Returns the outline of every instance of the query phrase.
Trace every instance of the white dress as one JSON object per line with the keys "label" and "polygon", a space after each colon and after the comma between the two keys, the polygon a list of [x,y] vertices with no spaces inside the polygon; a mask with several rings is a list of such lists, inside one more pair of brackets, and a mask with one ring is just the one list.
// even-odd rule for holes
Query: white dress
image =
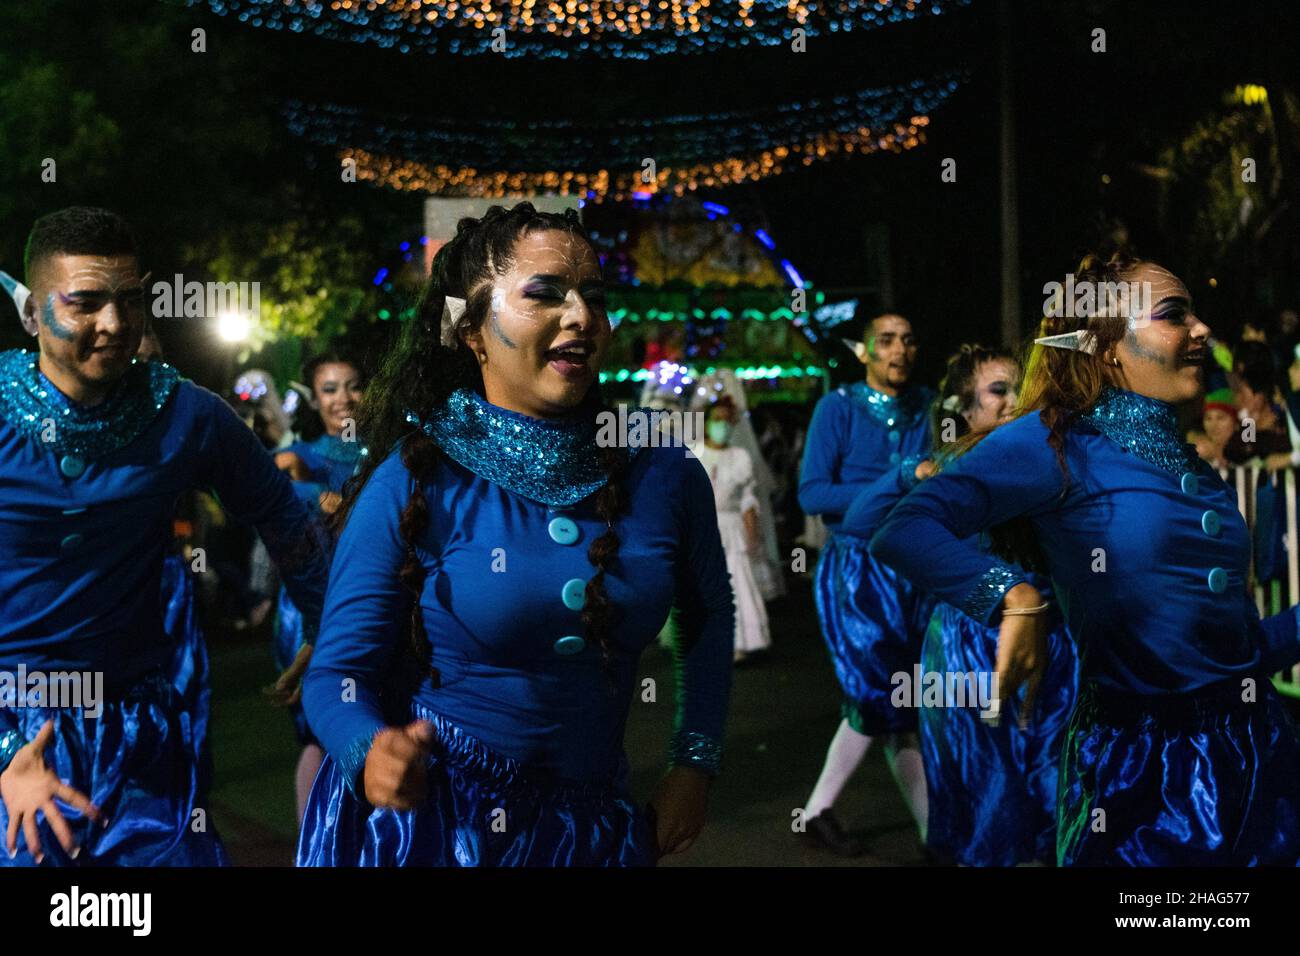
{"label": "white dress", "polygon": [[716,449],[700,444],[690,448],[704,466],[713,485],[720,535],[733,588],[736,614],[735,651],[739,655],[768,648],[771,644],[768,617],[754,569],[756,560],[761,561],[763,556],[749,553],[743,516],[746,511],[759,508],[752,457],[745,449],[732,446]]}

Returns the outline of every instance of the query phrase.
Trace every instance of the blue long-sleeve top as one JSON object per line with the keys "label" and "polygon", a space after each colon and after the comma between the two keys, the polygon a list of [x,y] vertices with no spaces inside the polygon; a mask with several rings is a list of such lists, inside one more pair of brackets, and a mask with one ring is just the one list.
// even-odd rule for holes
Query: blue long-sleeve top
{"label": "blue long-sleeve top", "polygon": [[[424,676],[414,702],[454,723],[498,752],[568,782],[619,782],[627,772],[622,742],[640,654],[658,633],[674,604],[679,614],[677,721],[672,762],[711,770],[720,747],[731,676],[734,610],[709,480],[699,461],[679,448],[649,448],[632,459],[622,479],[630,502],[616,523],[620,544],[617,561],[605,576],[605,592],[618,613],[610,629],[608,665],[593,645],[565,654],[586,633],[580,617],[584,582],[595,573],[586,551],[603,529],[590,495],[570,507],[549,507],[503,486],[444,456],[422,491],[431,518],[415,552],[426,573],[419,604],[440,687]],[[304,706],[311,726],[355,791],[371,739],[386,723],[379,696],[412,599],[397,577],[406,552],[398,522],[416,483],[395,452],[378,465],[359,495],[336,547],[319,640],[304,685]],[[356,688],[354,702],[341,693],[345,681]],[[489,406],[498,417],[516,415]]]}
{"label": "blue long-sleeve top", "polygon": [[193,490],[211,490],[230,514],[257,527],[306,619],[305,630],[315,637],[328,569],[320,531],[256,437],[219,396],[188,381],[161,363],[133,365],[107,401],[93,408],[74,404],[39,372],[34,353],[0,352],[0,669],[101,671],[108,688],[122,688],[167,661],[173,649],[163,626],[159,597],[164,554],[172,539],[172,518],[178,496]]}
{"label": "blue long-sleeve top", "polygon": [[896,468],[904,456],[928,453],[932,441],[928,410],[935,393],[924,386],[907,386],[896,396],[885,395],[860,381],[831,391],[818,402],[809,427],[799,481],[798,498],[801,508],[808,514],[821,515],[829,531],[836,532],[845,513],[865,487],[885,473]]}
{"label": "blue long-sleeve top", "polygon": [[1027,414],[999,428],[899,501],[871,542],[871,553],[920,586],[987,625],[999,620],[1002,596],[1026,574],[981,550],[977,535],[1014,518],[1028,518],[1047,560],[1054,589],[1081,653],[1080,678],[1113,691],[1143,695],[1188,692],[1222,681],[1272,671],[1300,659],[1296,608],[1261,621],[1246,584],[1251,543],[1232,490],[1181,439],[1173,406],[1134,393],[1112,389],[1066,433],[1065,456],[1071,478],[1067,484],[1038,413]]}

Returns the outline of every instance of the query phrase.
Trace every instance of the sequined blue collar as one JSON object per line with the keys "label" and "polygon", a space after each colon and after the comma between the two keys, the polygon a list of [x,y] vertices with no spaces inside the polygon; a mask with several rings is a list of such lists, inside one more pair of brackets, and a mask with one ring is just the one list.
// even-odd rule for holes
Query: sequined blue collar
{"label": "sequined blue collar", "polygon": [[1105,385],[1098,402],[1079,419],[1137,456],[1176,475],[1196,470],[1199,459],[1193,446],[1184,442],[1179,430],[1177,410],[1171,404],[1133,392]]}
{"label": "sequined blue collar", "polygon": [[933,396],[929,389],[918,386],[907,386],[896,396],[890,396],[871,387],[864,381],[857,381],[840,389],[854,404],[864,409],[877,421],[887,427],[907,430],[926,414]]}
{"label": "sequined blue collar", "polygon": [[58,455],[72,454],[88,460],[98,459],[128,445],[154,421],[181,379],[177,369],[160,362],[134,362],[103,403],[93,406],[84,406],[68,398],[39,371],[37,353],[20,350],[0,351],[0,417],[22,434]]}
{"label": "sequined blue collar", "polygon": [[[472,472],[516,494],[553,507],[570,507],[606,485],[606,476],[601,465],[594,408],[588,405],[561,419],[537,419],[493,405],[472,390],[458,389],[420,427],[449,457]],[[629,449],[633,457],[639,449]]]}

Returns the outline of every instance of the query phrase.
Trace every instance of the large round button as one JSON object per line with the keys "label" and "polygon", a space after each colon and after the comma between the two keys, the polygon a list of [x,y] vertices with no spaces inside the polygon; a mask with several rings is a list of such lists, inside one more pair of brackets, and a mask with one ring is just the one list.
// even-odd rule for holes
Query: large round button
{"label": "large round button", "polygon": [[548,522],[548,532],[553,541],[563,545],[573,545],[579,538],[579,529],[575,522],[567,517],[557,517]]}
{"label": "large round button", "polygon": [[59,466],[62,474],[69,478],[77,478],[84,472],[86,465],[83,459],[74,455],[65,455],[60,459]]}
{"label": "large round button", "polygon": [[1216,511],[1208,510],[1202,514],[1201,525],[1204,533],[1211,537],[1216,537],[1220,534],[1221,528],[1221,517]]}
{"label": "large round button", "polygon": [[566,656],[576,654],[582,651],[586,647],[586,642],[581,636],[570,635],[561,638],[556,641],[553,646],[555,653]]}
{"label": "large round button", "polygon": [[889,460],[891,464],[898,464],[901,460],[901,456],[899,452],[894,452],[889,455]]}
{"label": "large round button", "polygon": [[1228,574],[1226,570],[1220,567],[1216,567],[1210,571],[1207,580],[1209,588],[1214,594],[1221,594],[1227,589],[1228,583]]}
{"label": "large round button", "polygon": [[1194,496],[1198,494],[1199,490],[1199,481],[1197,475],[1191,472],[1186,472],[1181,477],[1181,489],[1186,494]]}
{"label": "large round button", "polygon": [[84,542],[84,536],[79,533],[71,533],[61,540],[61,547],[63,551],[68,552],[74,551],[80,548]]}
{"label": "large round button", "polygon": [[899,432],[891,430],[888,434],[888,440],[891,445],[898,445],[901,441],[901,436]]}
{"label": "large round button", "polygon": [[575,578],[566,582],[562,589],[561,595],[563,603],[567,608],[577,611],[583,609],[585,602],[585,590],[586,582],[582,579]]}

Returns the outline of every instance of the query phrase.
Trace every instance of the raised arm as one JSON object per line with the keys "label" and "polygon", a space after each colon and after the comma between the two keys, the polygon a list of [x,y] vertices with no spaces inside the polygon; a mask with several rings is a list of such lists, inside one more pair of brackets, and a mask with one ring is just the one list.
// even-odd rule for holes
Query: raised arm
{"label": "raised arm", "polygon": [[917,469],[925,456],[906,456],[896,468],[891,468],[860,491],[846,513],[839,529],[840,533],[867,540],[871,539],[895,505],[918,484]]}
{"label": "raised arm", "polygon": [[984,624],[994,624],[1005,592],[1026,579],[1022,571],[982,551],[977,535],[1004,522],[1049,506],[1059,496],[1064,479],[1051,449],[1046,443],[1046,429],[1034,413],[995,430],[970,451],[947,464],[941,472],[923,482],[896,505],[871,540],[871,554],[920,587]]}

